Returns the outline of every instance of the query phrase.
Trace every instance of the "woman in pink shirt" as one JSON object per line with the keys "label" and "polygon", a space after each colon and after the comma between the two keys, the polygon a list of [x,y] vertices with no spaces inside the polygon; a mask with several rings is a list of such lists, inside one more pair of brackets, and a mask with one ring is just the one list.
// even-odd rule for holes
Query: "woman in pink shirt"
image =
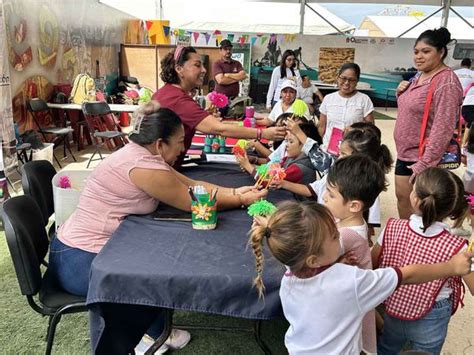
{"label": "woman in pink shirt", "polygon": [[[218,186],[204,182],[194,181],[177,172],[171,167],[184,150],[184,129],[180,117],[171,110],[159,107],[158,102],[153,102],[138,109],[134,119],[133,130],[129,136],[131,142],[102,161],[92,173],[87,181],[76,210],[71,216],[59,229],[57,235],[51,243],[48,270],[54,274],[59,281],[61,287],[73,294],[83,296],[87,294],[91,264],[94,258],[110,238],[122,220],[130,214],[147,214],[154,211],[160,201],[181,210],[190,211],[191,199],[188,190],[188,186],[203,185],[210,191]],[[226,209],[248,205],[265,196],[266,192],[253,190],[249,187],[233,188],[219,187],[219,208]],[[162,328],[156,331],[152,336],[159,336]]]}
{"label": "woman in pink shirt", "polygon": [[[398,102],[398,113],[394,133],[397,152],[397,158],[395,172],[395,187],[397,199],[397,205],[400,218],[407,219],[413,213],[409,197],[412,190],[414,177],[427,168],[438,164],[452,137],[456,122],[459,117],[459,111],[462,100],[462,89],[459,81],[455,74],[443,61],[448,53],[447,46],[451,41],[451,35],[445,27],[433,30],[428,30],[422,33],[415,42],[413,59],[419,73],[410,81],[402,81],[397,88]],[[429,89],[433,83],[434,88],[426,132],[427,143],[423,154],[420,158],[418,154],[423,113]]]}

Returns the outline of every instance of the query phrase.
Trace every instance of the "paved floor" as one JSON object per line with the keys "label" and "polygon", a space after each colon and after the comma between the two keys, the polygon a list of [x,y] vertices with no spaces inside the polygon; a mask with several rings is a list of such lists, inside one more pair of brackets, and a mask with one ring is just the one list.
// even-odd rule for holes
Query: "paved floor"
{"label": "paved floor", "polygon": [[[441,354],[450,355],[456,355],[461,354],[470,355],[474,355],[474,299],[467,290],[464,300],[465,308],[460,308],[451,320],[445,345]],[[392,172],[388,176],[390,184],[388,190],[381,195],[382,226],[389,217],[398,217],[396,207],[396,202]],[[80,152],[73,151],[78,161],[76,164],[70,159],[61,162],[64,168],[69,170],[80,169],[85,169],[88,160],[94,149],[90,146]],[[389,147],[395,159],[395,148],[392,136],[395,120],[380,120],[375,122],[382,132],[382,140]],[[389,108],[387,112],[383,107],[379,112],[396,118],[396,109]],[[100,161],[96,161],[91,164],[91,168],[95,167]],[[108,153],[107,149],[104,147],[103,152]],[[456,172],[462,174],[462,168]],[[21,184],[15,184],[17,190]],[[56,153],[61,154],[59,148]],[[376,231],[376,236],[378,235],[378,231]]]}

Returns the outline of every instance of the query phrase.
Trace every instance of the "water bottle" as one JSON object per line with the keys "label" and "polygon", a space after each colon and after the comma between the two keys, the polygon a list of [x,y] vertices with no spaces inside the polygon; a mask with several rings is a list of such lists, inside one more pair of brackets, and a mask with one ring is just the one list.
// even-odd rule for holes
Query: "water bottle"
{"label": "water bottle", "polygon": [[205,139],[204,152],[206,153],[210,153],[211,151],[212,140],[213,140],[211,136],[210,135],[206,135]]}
{"label": "water bottle", "polygon": [[245,111],[245,117],[248,118],[254,117],[255,111],[253,106],[246,106]]}
{"label": "water bottle", "polygon": [[220,146],[219,149],[219,153],[225,153],[226,146],[226,142],[225,137],[220,137],[219,142]]}
{"label": "water bottle", "polygon": [[252,128],[255,128],[256,126],[256,121],[255,117],[252,116],[250,119],[250,123]]}

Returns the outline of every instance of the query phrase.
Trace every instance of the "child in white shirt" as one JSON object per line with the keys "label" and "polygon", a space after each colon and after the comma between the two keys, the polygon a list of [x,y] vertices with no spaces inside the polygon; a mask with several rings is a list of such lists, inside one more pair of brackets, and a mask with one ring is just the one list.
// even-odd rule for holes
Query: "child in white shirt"
{"label": "child in white shirt", "polygon": [[[380,193],[386,189],[386,181],[384,171],[366,155],[357,154],[338,159],[328,172],[326,190],[323,196],[324,204],[336,219],[340,235],[343,255],[351,251],[356,260],[355,265],[363,269],[372,269],[372,264],[369,246],[368,228],[364,218],[364,213],[374,202]],[[375,310],[371,310],[364,316],[362,328],[363,349],[366,354],[376,354],[377,350],[376,337]]]}
{"label": "child in white shirt", "polygon": [[472,254],[468,252],[454,256],[449,262],[431,265],[412,265],[399,268],[390,268],[374,270],[365,270],[352,266],[336,263],[341,253],[341,248],[338,231],[331,214],[325,207],[314,202],[284,202],[269,219],[257,218],[251,232],[250,241],[256,260],[257,275],[254,282],[260,295],[264,293],[263,276],[264,257],[262,249],[264,239],[272,255],[289,269],[282,278],[280,296],[284,314],[290,325],[285,336],[285,344],[290,354],[359,354],[362,349],[361,329],[363,316],[393,293],[401,283],[420,283],[452,275],[463,275],[468,273],[470,269]]}

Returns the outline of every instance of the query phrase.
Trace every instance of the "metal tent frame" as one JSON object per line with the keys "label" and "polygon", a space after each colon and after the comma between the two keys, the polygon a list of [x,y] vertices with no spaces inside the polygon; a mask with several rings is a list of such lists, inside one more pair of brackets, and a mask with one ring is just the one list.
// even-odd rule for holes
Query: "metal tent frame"
{"label": "metal tent frame", "polygon": [[305,10],[308,8],[332,27],[340,34],[345,36],[348,34],[342,31],[317,11],[309,5],[312,3],[346,3],[350,2],[353,3],[400,4],[441,6],[440,8],[422,20],[396,37],[400,37],[408,32],[436,14],[442,11],[440,27],[447,27],[450,10],[472,28],[474,28],[472,24],[455,10],[452,6],[469,6],[474,7],[474,0],[398,0],[392,1],[384,0],[380,1],[374,0],[358,0],[354,1],[346,0],[250,0],[248,1],[267,2],[301,3],[300,12],[300,28],[299,33],[303,35]]}

